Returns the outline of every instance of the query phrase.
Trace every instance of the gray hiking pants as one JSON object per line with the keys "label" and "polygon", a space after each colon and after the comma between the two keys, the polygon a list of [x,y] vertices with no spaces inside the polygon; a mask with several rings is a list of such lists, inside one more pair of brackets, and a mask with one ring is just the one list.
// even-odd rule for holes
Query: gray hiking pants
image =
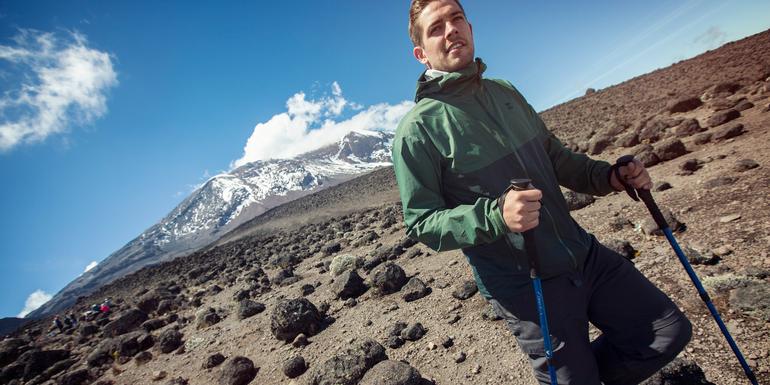
{"label": "gray hiking pants", "polygon": [[[542,282],[550,332],[554,351],[553,363],[556,369],[559,385],[628,385],[640,383],[671,361],[683,349],[691,338],[691,323],[671,300],[640,273],[630,261],[595,241],[585,264],[583,272],[549,279]],[[528,355],[536,378],[540,384],[550,384],[542,336],[533,288],[529,287],[527,292],[503,299],[497,298],[490,300],[495,311],[506,320],[522,351]],[[592,342],[589,338],[589,321],[603,333]]]}

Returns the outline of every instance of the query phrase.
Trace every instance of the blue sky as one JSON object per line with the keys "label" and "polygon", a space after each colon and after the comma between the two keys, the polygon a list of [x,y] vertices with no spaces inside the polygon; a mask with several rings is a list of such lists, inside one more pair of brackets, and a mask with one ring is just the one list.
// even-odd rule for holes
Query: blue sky
{"label": "blue sky", "polygon": [[[411,56],[411,46],[406,33],[408,1],[190,2],[186,1],[0,1],[0,130],[18,137],[0,143],[0,317],[18,315],[26,307],[61,289],[94,261],[100,261],[160,219],[207,177],[227,170],[244,156],[244,147],[256,128],[270,129],[276,144],[288,138],[268,123],[292,109],[291,99],[305,106],[343,99],[346,111],[328,118],[338,122],[374,107],[392,108],[413,97],[414,83],[422,68]],[[770,1],[716,0],[625,2],[520,2],[484,0],[463,4],[474,29],[477,53],[489,66],[487,76],[506,78],[515,84],[539,111],[583,94],[588,87],[602,88],[770,28]]]}

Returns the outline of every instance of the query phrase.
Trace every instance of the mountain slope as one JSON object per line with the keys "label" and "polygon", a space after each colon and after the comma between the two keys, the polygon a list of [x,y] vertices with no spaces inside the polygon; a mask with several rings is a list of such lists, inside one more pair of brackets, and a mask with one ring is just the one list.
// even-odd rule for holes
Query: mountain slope
{"label": "mountain slope", "polygon": [[263,213],[272,207],[339,183],[361,174],[390,164],[390,145],[393,134],[371,131],[351,131],[338,142],[291,159],[277,159],[251,162],[227,173],[214,176],[197,189],[164,218],[87,272],[78,277],[59,292],[48,302],[30,314],[27,318],[37,318],[57,312],[73,303],[79,296],[86,295],[108,282],[152,264],[173,259],[196,250],[208,244],[248,220]]}

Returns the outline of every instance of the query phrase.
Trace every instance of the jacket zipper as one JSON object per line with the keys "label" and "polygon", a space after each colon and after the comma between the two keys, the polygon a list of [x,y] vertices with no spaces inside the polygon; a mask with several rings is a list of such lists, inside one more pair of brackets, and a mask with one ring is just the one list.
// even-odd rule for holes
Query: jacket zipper
{"label": "jacket zipper", "polygon": [[[560,244],[566,251],[569,256],[572,263],[573,269],[578,270],[578,266],[576,258],[571,250],[565,244],[559,232],[554,219],[547,207],[543,205],[541,206],[549,217],[555,232],[556,237]],[[503,127],[489,111],[475,92],[474,94],[474,98],[486,114],[498,128],[501,132],[504,132]],[[511,149],[517,160],[517,161],[524,172],[527,178],[531,180],[526,167],[518,152],[514,145]],[[507,234],[505,237],[507,245],[511,250],[515,249],[511,244]]]}

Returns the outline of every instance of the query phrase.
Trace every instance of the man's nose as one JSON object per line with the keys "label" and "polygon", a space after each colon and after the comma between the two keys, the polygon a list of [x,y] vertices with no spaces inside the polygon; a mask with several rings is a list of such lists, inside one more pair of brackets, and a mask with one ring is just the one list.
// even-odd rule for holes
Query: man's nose
{"label": "man's nose", "polygon": [[458,29],[455,23],[449,22],[448,24],[447,22],[447,27],[445,28],[446,34],[444,34],[448,37],[452,35],[453,34],[458,33]]}

